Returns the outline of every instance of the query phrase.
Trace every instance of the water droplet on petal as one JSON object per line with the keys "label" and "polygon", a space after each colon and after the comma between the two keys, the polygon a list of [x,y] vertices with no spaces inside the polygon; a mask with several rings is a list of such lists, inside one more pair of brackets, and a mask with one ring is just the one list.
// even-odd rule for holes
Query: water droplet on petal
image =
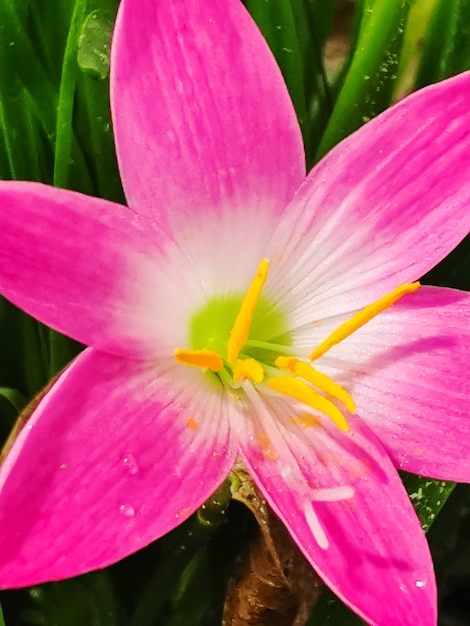
{"label": "water droplet on petal", "polygon": [[133,517],[135,513],[135,511],[133,507],[127,504],[122,504],[119,508],[120,512],[127,517]]}
{"label": "water droplet on petal", "polygon": [[420,580],[417,580],[415,583],[416,587],[420,588],[424,588],[425,586],[425,582]]}
{"label": "water droplet on petal", "polygon": [[122,459],[123,464],[125,465],[128,470],[130,474],[134,475],[138,472],[138,468],[139,469],[134,457],[130,454],[126,454]]}

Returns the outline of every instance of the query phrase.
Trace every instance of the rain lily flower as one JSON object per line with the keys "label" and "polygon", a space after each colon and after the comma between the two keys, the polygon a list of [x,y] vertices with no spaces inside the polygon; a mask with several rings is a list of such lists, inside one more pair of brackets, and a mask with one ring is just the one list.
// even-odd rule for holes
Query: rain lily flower
{"label": "rain lily flower", "polygon": [[239,457],[312,566],[341,598],[372,625],[435,625],[436,601],[432,563],[423,533],[396,468],[443,479],[469,481],[468,358],[470,296],[455,290],[420,286],[416,280],[451,251],[469,230],[470,166],[470,75],[465,74],[416,93],[372,121],[337,147],[305,178],[302,142],[294,111],[280,73],[262,37],[239,0],[122,0],[112,45],[111,100],[117,151],[128,207],[35,183],[0,183],[0,292],[33,316],[89,346],[59,377],[18,437],[0,471],[0,584],[7,588],[67,577],[105,566],[145,546],[186,519],[217,489]]}

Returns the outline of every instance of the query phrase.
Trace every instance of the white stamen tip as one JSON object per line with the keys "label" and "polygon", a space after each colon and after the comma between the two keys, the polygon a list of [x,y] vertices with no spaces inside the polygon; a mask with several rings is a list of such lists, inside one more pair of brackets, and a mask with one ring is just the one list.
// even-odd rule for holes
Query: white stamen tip
{"label": "white stamen tip", "polygon": [[312,504],[305,505],[304,511],[305,517],[311,531],[320,548],[327,550],[329,546],[329,541],[313,508]]}
{"label": "white stamen tip", "polygon": [[347,486],[343,486],[339,487],[319,489],[314,490],[312,494],[312,499],[315,501],[321,501],[328,502],[346,500],[350,499],[354,496],[355,492],[354,488]]}

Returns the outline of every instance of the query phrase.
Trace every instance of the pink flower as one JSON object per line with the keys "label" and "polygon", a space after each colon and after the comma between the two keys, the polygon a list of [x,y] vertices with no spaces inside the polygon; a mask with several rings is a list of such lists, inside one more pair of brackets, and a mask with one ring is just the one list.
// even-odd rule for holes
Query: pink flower
{"label": "pink flower", "polygon": [[[129,207],[34,183],[0,183],[0,289],[7,298],[52,327],[90,346],[61,375],[19,436],[0,472],[0,580],[3,587],[26,585],[75,575],[117,561],[172,529],[198,508],[226,478],[238,455],[311,564],[339,596],[372,625],[435,625],[436,619],[435,585],[428,547],[396,468],[444,479],[469,480],[468,358],[469,296],[450,289],[408,286],[445,256],[469,231],[470,153],[469,73],[419,92],[378,117],[337,147],[305,178],[301,136],[283,80],[262,38],[239,0],[122,0],[112,48],[112,106],[118,158]],[[353,328],[335,337],[339,343],[315,350],[337,327],[353,317]],[[363,321],[353,315],[378,300],[382,313],[367,309]],[[316,374],[308,365],[313,352]]]}

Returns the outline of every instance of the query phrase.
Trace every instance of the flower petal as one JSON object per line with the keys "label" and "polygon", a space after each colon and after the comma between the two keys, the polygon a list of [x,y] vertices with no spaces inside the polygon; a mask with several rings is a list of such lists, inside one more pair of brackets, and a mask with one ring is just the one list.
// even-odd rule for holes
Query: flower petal
{"label": "flower petal", "polygon": [[228,425],[222,394],[207,392],[191,369],[163,363],[130,361],[88,349],[66,371],[42,401],[31,419],[20,434],[0,471],[0,512],[2,531],[0,539],[0,586],[5,587],[23,586],[71,576],[107,565],[141,548],[179,524],[210,496],[227,475],[234,461],[234,454],[228,443]]}
{"label": "flower petal", "polygon": [[116,354],[140,357],[171,355],[174,348],[187,340],[188,318],[204,300],[204,294],[193,269],[169,238],[145,233],[135,212],[121,205],[36,183],[14,182],[0,182],[0,292],[15,304],[53,328],[82,342]]}
{"label": "flower petal", "polygon": [[209,221],[240,214],[249,221],[255,216],[271,220],[280,214],[305,175],[302,139],[293,108],[280,72],[264,40],[239,0],[182,0],[178,2],[163,2],[122,0],[113,39],[112,60],[112,106],[117,149],[123,183],[129,204],[152,221],[190,240],[197,236],[201,214]]}
{"label": "flower petal", "polygon": [[470,336],[470,295],[456,290],[433,287],[421,287],[416,293],[405,297],[325,355],[316,365],[349,390],[363,419],[382,441],[398,467],[414,473],[464,482],[470,481],[470,423],[469,414],[470,382],[468,374],[468,356]]}
{"label": "flower petal", "polygon": [[357,309],[381,297],[399,284],[416,280],[448,254],[469,233],[470,221],[470,109],[468,105],[470,73],[466,73],[419,91],[383,113],[334,148],[310,174],[281,221],[271,243],[268,256],[275,259],[282,255],[277,271],[272,270],[275,297],[279,303],[296,309],[293,315],[294,325]]}
{"label": "flower petal", "polygon": [[267,501],[284,523],[306,557],[333,591],[370,624],[377,626],[436,624],[436,593],[431,559],[425,538],[404,488],[386,453],[372,432],[354,416],[348,416],[351,428],[347,434],[326,423],[317,428],[304,428],[291,423],[289,418],[302,408],[269,396],[264,401],[266,415],[259,406],[252,422],[263,428],[271,444],[270,453],[266,455],[266,441],[261,441],[255,427],[243,437],[241,454],[248,469]]}

